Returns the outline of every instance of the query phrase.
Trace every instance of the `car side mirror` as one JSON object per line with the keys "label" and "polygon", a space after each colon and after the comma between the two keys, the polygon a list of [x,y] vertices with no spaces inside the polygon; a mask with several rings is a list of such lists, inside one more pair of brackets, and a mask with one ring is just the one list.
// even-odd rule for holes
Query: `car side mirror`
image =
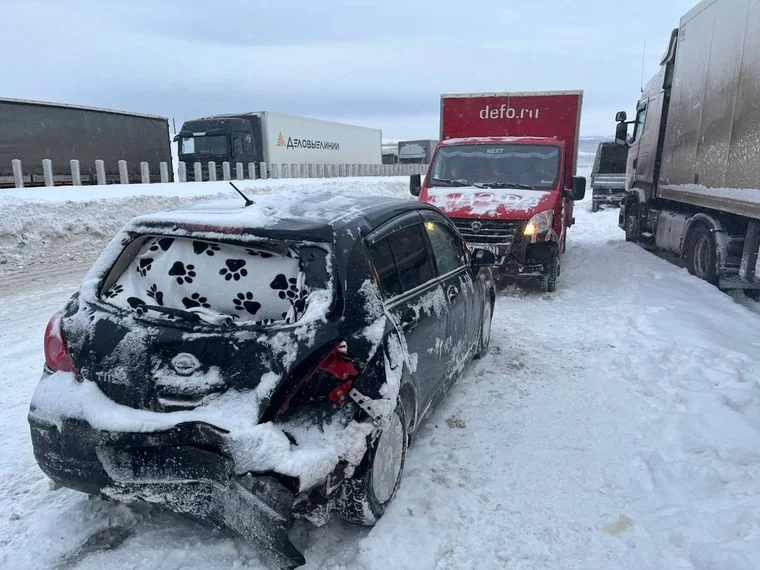
{"label": "car side mirror", "polygon": [[483,249],[478,248],[473,251],[471,264],[473,268],[492,267],[496,262],[496,258],[494,253],[490,251]]}
{"label": "car side mirror", "polygon": [[624,111],[620,111],[616,113],[615,120],[617,122],[626,122],[627,120],[627,113]]}
{"label": "car side mirror", "polygon": [[[628,145],[628,124],[623,121],[622,122],[618,122],[616,127],[615,142],[619,145]],[[625,113],[622,114],[625,115]]]}
{"label": "car side mirror", "polygon": [[415,196],[419,196],[421,191],[421,174],[415,174],[410,176],[410,191],[411,195]]}
{"label": "car side mirror", "polygon": [[572,200],[577,201],[581,200],[585,197],[586,187],[586,182],[587,182],[585,177],[572,177]]}

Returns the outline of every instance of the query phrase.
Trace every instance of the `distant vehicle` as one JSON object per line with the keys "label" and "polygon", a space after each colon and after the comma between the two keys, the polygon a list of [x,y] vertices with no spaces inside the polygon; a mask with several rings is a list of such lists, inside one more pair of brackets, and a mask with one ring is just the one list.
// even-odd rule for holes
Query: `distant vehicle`
{"label": "distant vehicle", "polygon": [[96,184],[95,160],[104,160],[106,183],[119,182],[118,160],[127,160],[130,181],[140,182],[140,162],[149,162],[152,183],[160,181],[160,163],[166,161],[171,181],[172,171],[171,145],[167,118],[111,110],[45,102],[8,99],[0,99],[0,186],[13,186],[12,159],[21,160],[25,186],[39,186],[44,184],[42,160],[47,159],[52,161],[54,184],[72,184],[70,160],[79,160],[82,183]]}
{"label": "distant vehicle", "polygon": [[257,195],[255,205],[228,200],[136,218],[113,240],[62,312],[53,316],[45,332],[45,368],[28,412],[34,453],[40,468],[59,485],[121,501],[146,501],[230,527],[263,551],[281,568],[292,568],[306,562],[287,536],[295,516],[325,523],[333,510],[350,523],[373,525],[383,514],[400,484],[409,437],[455,382],[469,360],[488,351],[495,294],[491,271],[493,254],[479,249],[471,255],[455,227],[433,206],[416,201],[382,197],[288,194]]}
{"label": "distant vehicle", "polygon": [[[757,24],[760,20],[760,0],[705,0],[681,18],[680,28],[673,30],[659,73],[650,80],[637,103],[635,120],[628,122],[626,112],[618,112],[616,139],[622,145],[628,145],[626,197],[621,205],[619,222],[628,241],[640,243],[648,248],[668,251],[682,258],[691,273],[724,289],[760,289],[760,164],[758,146],[760,138],[760,47]],[[628,137],[629,123],[634,125],[632,137]]]}
{"label": "distant vehicle", "polygon": [[590,183],[592,191],[592,212],[597,212],[602,205],[613,205],[617,208],[626,195],[625,178],[628,149],[612,141],[599,143],[592,169]]}
{"label": "distant vehicle", "polygon": [[246,166],[253,162],[258,170],[261,162],[272,164],[381,164],[382,130],[264,111],[230,115],[218,115],[185,122],[174,140],[178,142],[178,159],[186,164],[187,180],[195,180],[194,163],[201,162],[203,180],[208,179],[208,161],[216,162],[217,179],[222,179],[222,162],[229,162],[233,171],[237,162]]}
{"label": "distant vehicle", "polygon": [[582,91],[566,92],[441,95],[441,138],[423,183],[419,175],[412,176],[410,189],[413,195],[440,208],[449,216],[468,242],[474,247],[487,249],[495,254],[497,262],[497,276],[501,281],[529,279],[537,280],[544,291],[554,291],[566,240],[566,231],[573,223],[573,201],[584,198],[586,179],[575,176]]}
{"label": "distant vehicle", "polygon": [[437,140],[411,140],[409,141],[399,141],[398,146],[398,152],[399,162],[405,164],[429,164],[431,160],[434,151],[438,142]]}
{"label": "distant vehicle", "polygon": [[391,165],[399,163],[398,150],[398,144],[394,142],[392,143],[382,143],[382,164]]}

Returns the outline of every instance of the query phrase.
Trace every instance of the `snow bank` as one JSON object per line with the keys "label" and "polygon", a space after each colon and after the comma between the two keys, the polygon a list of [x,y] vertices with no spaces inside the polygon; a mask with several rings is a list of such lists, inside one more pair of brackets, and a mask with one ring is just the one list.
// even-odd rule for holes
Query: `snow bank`
{"label": "snow bank", "polygon": [[[227,182],[202,182],[198,183],[143,184],[19,189],[0,190],[0,275],[17,272],[30,266],[67,264],[91,262],[112,236],[131,218],[159,210],[173,209],[206,200],[239,197]],[[407,177],[364,177],[336,179],[248,180],[234,183],[249,196],[285,190],[296,196],[325,191],[336,192],[356,192],[404,197],[409,197]]]}

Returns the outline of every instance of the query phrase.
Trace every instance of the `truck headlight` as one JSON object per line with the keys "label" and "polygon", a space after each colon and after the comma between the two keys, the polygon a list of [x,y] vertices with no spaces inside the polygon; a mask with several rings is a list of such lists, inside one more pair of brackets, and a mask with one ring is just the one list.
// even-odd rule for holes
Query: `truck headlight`
{"label": "truck headlight", "polygon": [[552,227],[553,219],[553,210],[546,210],[533,215],[526,225],[523,232],[524,236],[532,237],[547,231]]}

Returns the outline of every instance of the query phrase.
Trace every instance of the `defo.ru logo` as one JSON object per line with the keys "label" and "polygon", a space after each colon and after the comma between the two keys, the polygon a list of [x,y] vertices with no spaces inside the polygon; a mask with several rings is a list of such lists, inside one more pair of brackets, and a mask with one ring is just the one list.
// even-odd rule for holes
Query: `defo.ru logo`
{"label": "defo.ru logo", "polygon": [[479,115],[482,120],[492,119],[539,119],[539,108],[516,108],[506,105],[508,104],[503,104],[499,107],[492,107],[488,105],[481,109]]}

